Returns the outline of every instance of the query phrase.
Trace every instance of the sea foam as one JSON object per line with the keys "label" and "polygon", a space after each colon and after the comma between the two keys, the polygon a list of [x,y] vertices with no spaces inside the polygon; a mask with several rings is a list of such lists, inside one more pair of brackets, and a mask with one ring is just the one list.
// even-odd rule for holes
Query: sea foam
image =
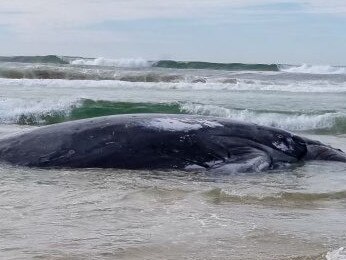
{"label": "sea foam", "polygon": [[73,107],[77,106],[82,102],[79,100],[59,100],[53,99],[39,100],[41,101],[35,100],[11,99],[7,98],[0,100],[0,124],[12,124],[16,123],[25,124],[46,124],[44,118],[48,116],[57,116],[64,117],[68,115]]}
{"label": "sea foam", "polygon": [[90,88],[101,87],[123,89],[127,90],[132,89],[142,89],[165,90],[172,90],[217,91],[265,91],[311,93],[346,93],[346,82],[332,85],[324,81],[299,83],[293,84],[270,84],[270,82],[255,80],[249,83],[240,79],[236,84],[232,83],[224,83],[212,82],[208,83],[174,82],[133,82],[117,80],[75,80],[53,79],[10,79],[0,78],[0,84],[4,86],[12,86],[33,87],[54,88],[52,87],[60,88],[64,87],[73,88]]}
{"label": "sea foam", "polygon": [[[213,116],[254,123],[283,129],[291,131],[319,131],[335,133],[346,133],[346,114],[339,112],[333,112],[313,114],[305,114],[283,113],[285,111],[271,112],[241,109],[235,109],[212,105],[191,103],[143,103],[119,102],[115,100],[107,100],[109,101],[82,99],[77,97],[71,99],[59,99],[31,100],[15,98],[8,98],[0,100],[0,123],[7,124],[30,124],[34,125],[47,124],[91,117],[115,114],[140,113],[183,113],[187,114]],[[200,127],[204,126],[211,127],[216,127],[215,122],[207,121],[195,121],[192,126],[189,122],[173,120],[160,119],[157,121],[153,121],[152,126],[158,128],[169,128]]]}
{"label": "sea foam", "polygon": [[311,115],[307,114],[288,114],[267,112],[269,113],[246,110],[236,110],[212,105],[192,104],[182,104],[182,110],[188,113],[193,114],[222,117],[243,121],[255,123],[262,125],[270,126],[292,131],[304,131],[322,129],[330,129],[336,126],[338,120],[342,121],[346,119],[346,115],[339,113],[333,113],[315,114]]}
{"label": "sea foam", "polygon": [[315,74],[346,74],[346,67],[339,67],[327,65],[313,65],[303,64],[299,66],[293,66],[289,65],[285,66],[286,65],[279,65],[280,71],[292,73],[296,73]]}
{"label": "sea foam", "polygon": [[342,247],[338,249],[333,251],[329,251],[326,255],[326,260],[346,260],[346,250]]}
{"label": "sea foam", "polygon": [[141,58],[133,59],[108,59],[101,57],[94,59],[77,59],[70,62],[73,65],[81,65],[102,66],[120,67],[124,68],[135,68],[150,67],[152,63],[146,60]]}

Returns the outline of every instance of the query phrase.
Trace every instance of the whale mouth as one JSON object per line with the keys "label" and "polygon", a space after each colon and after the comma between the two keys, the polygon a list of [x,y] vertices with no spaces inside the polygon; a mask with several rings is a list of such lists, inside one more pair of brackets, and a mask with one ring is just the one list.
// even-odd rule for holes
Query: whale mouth
{"label": "whale mouth", "polygon": [[341,149],[337,149],[330,146],[324,144],[318,141],[309,139],[309,138],[302,137],[305,143],[307,148],[307,152],[303,159],[308,160],[318,160],[333,161],[346,162],[346,155]]}
{"label": "whale mouth", "polygon": [[346,162],[346,155],[342,150],[333,148],[331,147],[320,144],[307,144],[307,153],[305,157],[305,159],[310,160],[324,160],[333,161]]}

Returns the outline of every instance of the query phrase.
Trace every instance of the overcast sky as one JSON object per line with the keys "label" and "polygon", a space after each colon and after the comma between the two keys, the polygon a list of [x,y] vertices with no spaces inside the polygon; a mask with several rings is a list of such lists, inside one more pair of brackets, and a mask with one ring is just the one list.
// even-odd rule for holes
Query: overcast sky
{"label": "overcast sky", "polygon": [[302,63],[346,65],[346,0],[184,0],[0,0],[0,55],[39,55],[52,54],[94,57],[195,60],[222,62],[273,63],[289,63],[298,64]]}

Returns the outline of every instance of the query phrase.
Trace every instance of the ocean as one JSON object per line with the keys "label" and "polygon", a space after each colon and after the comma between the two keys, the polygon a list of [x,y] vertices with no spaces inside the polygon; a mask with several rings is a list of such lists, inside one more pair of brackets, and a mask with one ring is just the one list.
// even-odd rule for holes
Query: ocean
{"label": "ocean", "polygon": [[[243,173],[217,176],[202,172],[184,172],[138,171],[102,169],[33,169],[4,165],[0,166],[0,259],[257,259],[313,259],[346,260],[346,167],[345,163],[313,161],[285,168],[255,174]],[[318,140],[346,151],[346,67],[305,65],[186,62],[168,60],[152,61],[141,59],[119,59],[49,56],[0,57],[0,138],[46,125],[72,120],[118,114],[143,113],[193,114],[222,117],[276,127]]]}

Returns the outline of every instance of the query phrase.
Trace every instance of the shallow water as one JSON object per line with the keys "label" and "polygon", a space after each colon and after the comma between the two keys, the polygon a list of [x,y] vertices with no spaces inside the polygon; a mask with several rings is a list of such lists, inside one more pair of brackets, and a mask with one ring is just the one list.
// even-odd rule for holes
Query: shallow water
{"label": "shallow water", "polygon": [[[346,192],[339,183],[346,181],[345,176],[334,175],[330,179],[329,166],[318,162],[290,172],[264,174],[253,176],[230,176],[221,180],[199,176],[188,176],[142,172],[122,172],[98,170],[74,171],[48,171],[8,168],[2,169],[0,218],[2,223],[0,239],[3,257],[10,259],[34,257],[48,259],[52,258],[103,259],[144,259],[183,258],[187,256],[198,259],[212,258],[227,259],[274,259],[321,255],[331,249],[340,247],[346,240],[345,220],[346,210]],[[336,165],[335,170],[346,171],[345,165]],[[307,174],[314,170],[316,175]],[[326,186],[334,187],[329,190]]]}
{"label": "shallow water", "polygon": [[[63,169],[33,169],[0,165],[0,258],[5,259],[331,259],[346,259],[346,251],[341,248],[346,246],[346,164],[334,162],[312,162],[295,164],[283,169],[253,174],[236,174],[217,176],[204,172],[194,173],[178,172],[106,170],[102,169],[69,170]],[[346,151],[345,104],[345,87],[346,77],[342,75],[317,75],[276,72],[221,72],[148,68],[144,69],[112,69],[108,67],[102,69],[119,73],[141,73],[145,71],[184,75],[189,80],[182,82],[140,82],[52,79],[0,79],[0,138],[34,128],[38,125],[91,116],[96,114],[121,113],[132,111],[159,112],[167,107],[153,105],[153,103],[167,104],[170,112],[212,115],[232,118],[280,127],[323,142]],[[192,83],[189,78],[206,77],[210,83]],[[235,78],[238,83],[219,83],[224,77]],[[172,102],[178,107],[170,106]],[[85,67],[71,67],[81,69]]]}
{"label": "shallow water", "polygon": [[[132,171],[95,169],[77,170],[48,170],[21,168],[2,165],[0,172],[0,223],[0,251],[3,259],[199,259],[325,259],[327,252],[337,249],[345,245],[346,237],[346,165],[342,163],[319,162],[315,161],[285,169],[254,174],[239,174],[215,176],[204,173]],[[346,142],[343,138],[325,138],[330,143]]]}

